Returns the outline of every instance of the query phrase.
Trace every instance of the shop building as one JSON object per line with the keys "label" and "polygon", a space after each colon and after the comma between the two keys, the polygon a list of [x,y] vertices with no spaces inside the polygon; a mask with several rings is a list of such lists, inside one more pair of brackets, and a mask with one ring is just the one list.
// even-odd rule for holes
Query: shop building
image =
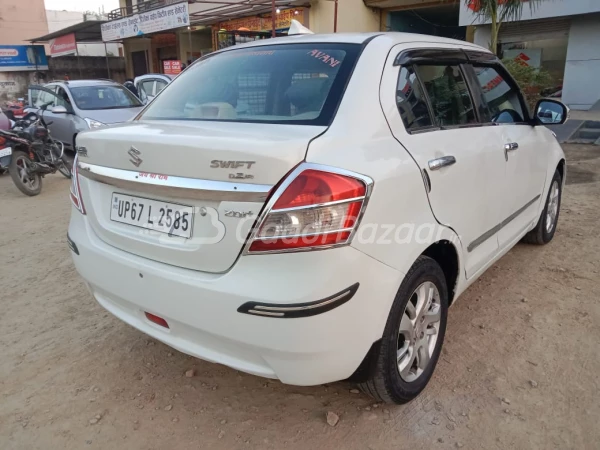
{"label": "shop building", "polygon": [[[132,77],[146,73],[163,73],[165,67],[172,67],[172,60],[185,64],[217,49],[258,39],[271,38],[273,25],[271,0],[233,0],[212,2],[205,0],[184,1],[180,0],[120,0],[120,8],[108,14],[109,21],[103,26],[103,36],[106,41],[123,43],[128,76]],[[344,32],[369,32],[382,30],[382,17],[380,9],[369,6],[362,0],[338,0],[336,9],[336,0],[276,0],[275,25],[277,35],[285,35],[293,19],[317,33]]]}
{"label": "shop building", "polygon": [[470,27],[459,25],[460,5],[463,0],[450,1],[446,0],[363,0],[365,5],[379,10],[381,15],[382,30],[389,31],[425,34],[461,40],[473,40],[468,37],[472,31]]}
{"label": "shop building", "polygon": [[[499,54],[506,58],[517,58],[534,67],[541,67],[549,71],[558,87],[562,86],[562,99],[570,108],[578,110],[588,110],[600,100],[600,84],[597,76],[600,72],[600,5],[600,0],[570,0],[568,1],[547,1],[539,3],[532,12],[525,3],[521,20],[502,24],[499,35]],[[476,44],[488,47],[490,42],[490,25],[479,19],[475,13],[476,5],[464,6],[461,1],[460,25],[476,24],[473,39]]]}

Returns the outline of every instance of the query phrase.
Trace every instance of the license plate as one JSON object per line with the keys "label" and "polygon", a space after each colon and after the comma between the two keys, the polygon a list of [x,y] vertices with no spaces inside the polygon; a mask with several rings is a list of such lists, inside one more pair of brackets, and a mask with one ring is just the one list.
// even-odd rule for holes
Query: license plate
{"label": "license plate", "polygon": [[110,217],[112,221],[118,222],[178,237],[191,238],[193,225],[194,207],[190,206],[138,197],[113,192],[111,204]]}
{"label": "license plate", "polygon": [[0,149],[0,158],[3,157],[7,156],[12,155],[12,148],[8,147],[6,148],[4,148]]}

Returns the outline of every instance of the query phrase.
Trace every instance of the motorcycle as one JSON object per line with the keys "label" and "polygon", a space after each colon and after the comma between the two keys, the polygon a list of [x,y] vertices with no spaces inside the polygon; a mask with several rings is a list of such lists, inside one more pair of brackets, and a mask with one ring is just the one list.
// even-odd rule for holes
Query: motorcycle
{"label": "motorcycle", "polygon": [[31,113],[26,114],[23,118],[16,121],[10,131],[0,130],[0,169],[8,169],[14,183],[19,190],[26,195],[31,196],[39,195],[42,188],[42,180],[45,175],[59,172],[68,179],[72,177],[72,163],[64,152],[64,145],[59,141],[52,139],[48,127],[52,122],[48,123],[44,122],[43,113],[46,108],[41,108],[41,114]]}

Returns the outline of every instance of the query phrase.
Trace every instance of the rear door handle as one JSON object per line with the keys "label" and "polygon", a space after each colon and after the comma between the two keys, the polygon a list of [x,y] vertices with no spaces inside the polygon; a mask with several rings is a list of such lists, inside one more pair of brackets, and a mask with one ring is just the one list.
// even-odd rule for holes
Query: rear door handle
{"label": "rear door handle", "polygon": [[514,142],[516,143],[509,143],[505,144],[504,148],[506,152],[510,151],[513,151],[518,149],[519,147],[518,143]]}
{"label": "rear door handle", "polygon": [[456,163],[456,158],[453,156],[446,156],[432,160],[429,161],[428,164],[430,170],[435,171],[448,166],[452,165]]}

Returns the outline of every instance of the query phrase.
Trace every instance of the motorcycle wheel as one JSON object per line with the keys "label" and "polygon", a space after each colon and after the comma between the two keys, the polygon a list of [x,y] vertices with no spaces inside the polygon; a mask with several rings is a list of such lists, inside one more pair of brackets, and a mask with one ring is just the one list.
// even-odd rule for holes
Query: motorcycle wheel
{"label": "motorcycle wheel", "polygon": [[9,172],[14,183],[19,190],[26,195],[31,196],[36,196],[41,192],[42,186],[42,177],[37,173],[29,173],[30,160],[27,154],[21,151],[15,151],[14,150],[9,168]]}
{"label": "motorcycle wheel", "polygon": [[57,166],[58,171],[64,176],[69,179],[72,177],[72,171],[73,163],[72,159],[67,156],[68,155],[63,155],[63,156]]}

